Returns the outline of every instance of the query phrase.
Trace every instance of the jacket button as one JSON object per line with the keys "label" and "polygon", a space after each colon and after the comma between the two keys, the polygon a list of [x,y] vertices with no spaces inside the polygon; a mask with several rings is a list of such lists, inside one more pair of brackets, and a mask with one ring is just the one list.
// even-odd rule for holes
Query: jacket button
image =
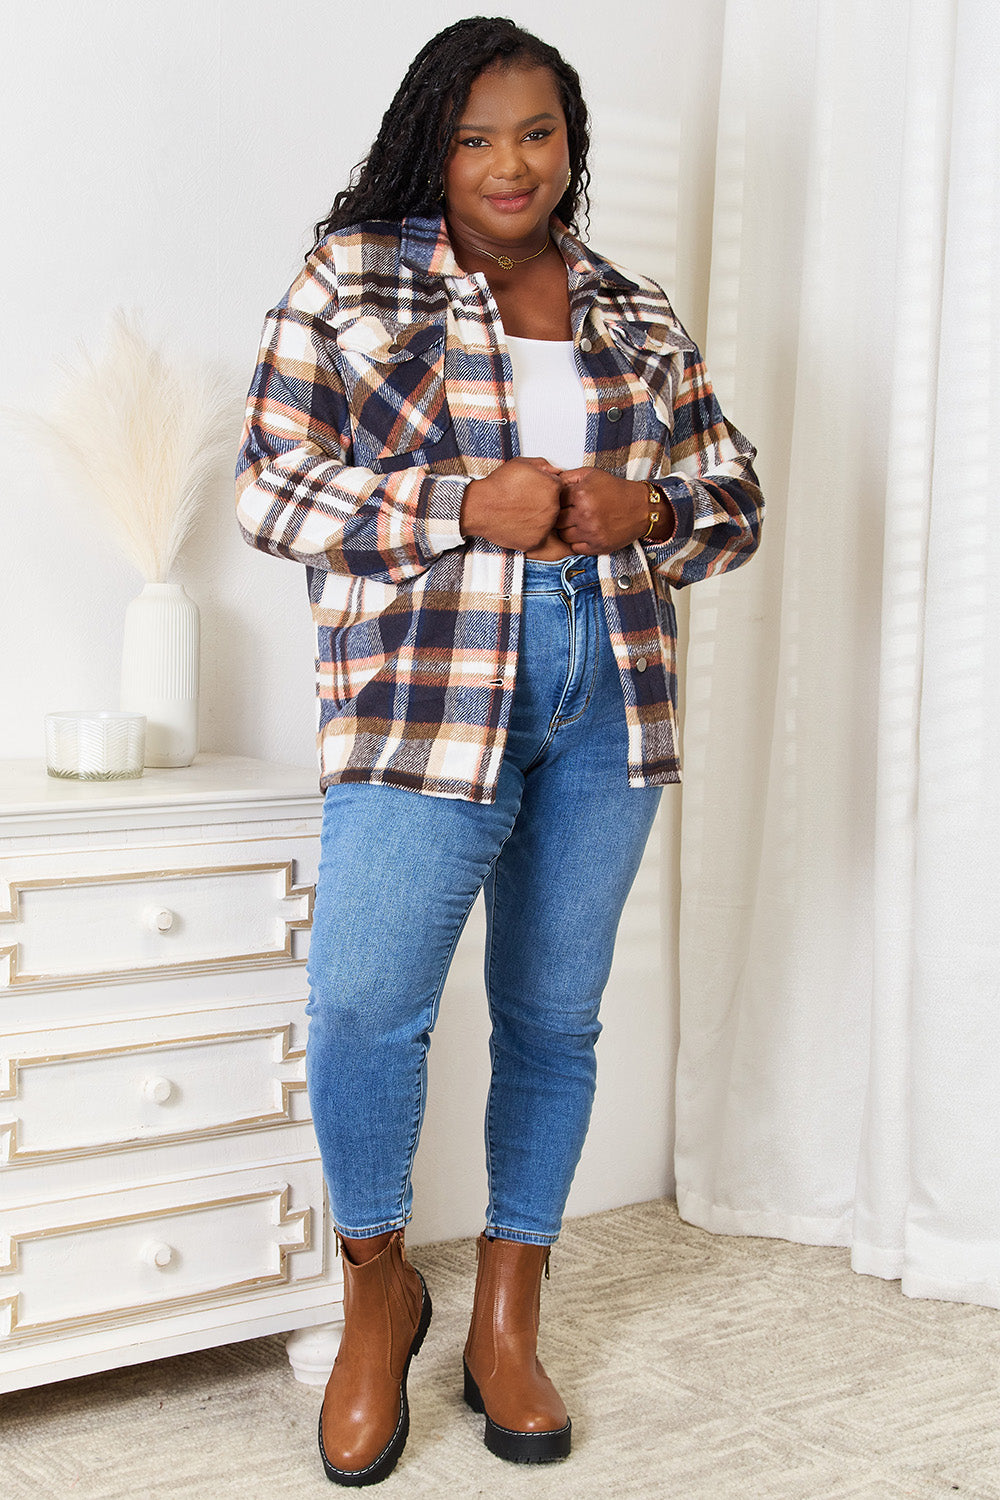
{"label": "jacket button", "polygon": [[610,408],[607,412],[607,418],[609,422],[615,423],[619,421],[623,414],[621,408],[615,406]]}
{"label": "jacket button", "polygon": [[587,353],[591,352],[593,347],[592,341],[587,337],[583,337],[580,341],[580,348],[582,352]]}
{"label": "jacket button", "polygon": [[645,656],[641,656],[636,659],[635,667],[637,671],[641,673],[645,672],[649,663]]}
{"label": "jacket button", "polygon": [[623,590],[628,590],[631,586],[631,578],[626,575],[621,575],[616,580],[618,587]]}

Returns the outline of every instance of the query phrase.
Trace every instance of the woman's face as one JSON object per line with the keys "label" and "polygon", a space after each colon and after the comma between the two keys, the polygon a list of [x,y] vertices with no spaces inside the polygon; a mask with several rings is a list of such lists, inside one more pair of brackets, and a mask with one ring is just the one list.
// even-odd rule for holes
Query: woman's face
{"label": "woman's face", "polygon": [[446,210],[452,230],[464,243],[500,253],[516,248],[536,249],[547,231],[548,219],[565,193],[570,162],[566,122],[555,77],[546,66],[504,67],[493,65],[474,81],[453,138],[443,172]]}

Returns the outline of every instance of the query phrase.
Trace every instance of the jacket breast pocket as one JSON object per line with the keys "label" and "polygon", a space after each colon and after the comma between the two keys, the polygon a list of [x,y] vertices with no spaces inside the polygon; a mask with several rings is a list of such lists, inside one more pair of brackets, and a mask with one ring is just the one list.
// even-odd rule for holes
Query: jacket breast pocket
{"label": "jacket breast pocket", "polygon": [[674,424],[674,403],[684,369],[684,353],[695,349],[694,343],[668,326],[627,319],[609,320],[608,325],[615,347],[624,356],[633,375],[637,377],[649,406],[648,419],[651,429],[648,436],[663,436],[672,432]]}
{"label": "jacket breast pocket", "polygon": [[451,427],[444,382],[445,330],[444,321],[415,324],[391,324],[372,317],[361,317],[337,329],[338,364],[350,411],[354,464],[384,472],[430,461],[434,451]]}

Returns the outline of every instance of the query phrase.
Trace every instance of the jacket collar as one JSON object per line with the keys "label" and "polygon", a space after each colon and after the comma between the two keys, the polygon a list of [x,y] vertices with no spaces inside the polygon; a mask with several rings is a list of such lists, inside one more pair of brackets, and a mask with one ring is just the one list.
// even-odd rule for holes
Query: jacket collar
{"label": "jacket collar", "polygon": [[[402,221],[401,258],[412,270],[430,277],[459,277],[463,274],[455,258],[443,216],[432,217],[407,217]],[[553,216],[551,223],[552,235],[567,265],[571,302],[585,291],[596,291],[601,284],[619,291],[633,293],[640,290],[638,284],[601,257],[588,250],[579,240],[572,236],[561,222]]]}

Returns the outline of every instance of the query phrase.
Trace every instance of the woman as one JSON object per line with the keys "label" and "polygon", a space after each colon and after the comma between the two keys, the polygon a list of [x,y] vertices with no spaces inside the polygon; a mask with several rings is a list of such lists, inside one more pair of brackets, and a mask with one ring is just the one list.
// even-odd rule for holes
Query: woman
{"label": "woman", "polygon": [[587,197],[587,114],[576,74],[553,49],[506,20],[471,18],[441,32],[414,59],[355,183],[340,193],[299,278],[267,320],[238,471],[240,523],[253,546],[306,564],[318,639],[319,748],[325,807],[310,968],[308,1088],[345,1270],[345,1330],[319,1421],[325,1473],[339,1484],[377,1483],[393,1469],[407,1437],[406,1373],[431,1317],[426,1285],[404,1256],[411,1172],[423,1112],[427,1050],[448,965],[471,905],[485,887],[492,1072],[486,1123],[489,1199],[464,1367],[466,1401],[486,1417],[486,1446],[506,1460],[543,1463],[569,1454],[571,1420],[536,1356],[539,1287],[590,1121],[599,1009],[621,913],[665,784],[677,781],[673,588],[740,564],[755,550],[762,505],[749,445],[720,412],[699,355],[658,286],[612,267],[568,233]]}

